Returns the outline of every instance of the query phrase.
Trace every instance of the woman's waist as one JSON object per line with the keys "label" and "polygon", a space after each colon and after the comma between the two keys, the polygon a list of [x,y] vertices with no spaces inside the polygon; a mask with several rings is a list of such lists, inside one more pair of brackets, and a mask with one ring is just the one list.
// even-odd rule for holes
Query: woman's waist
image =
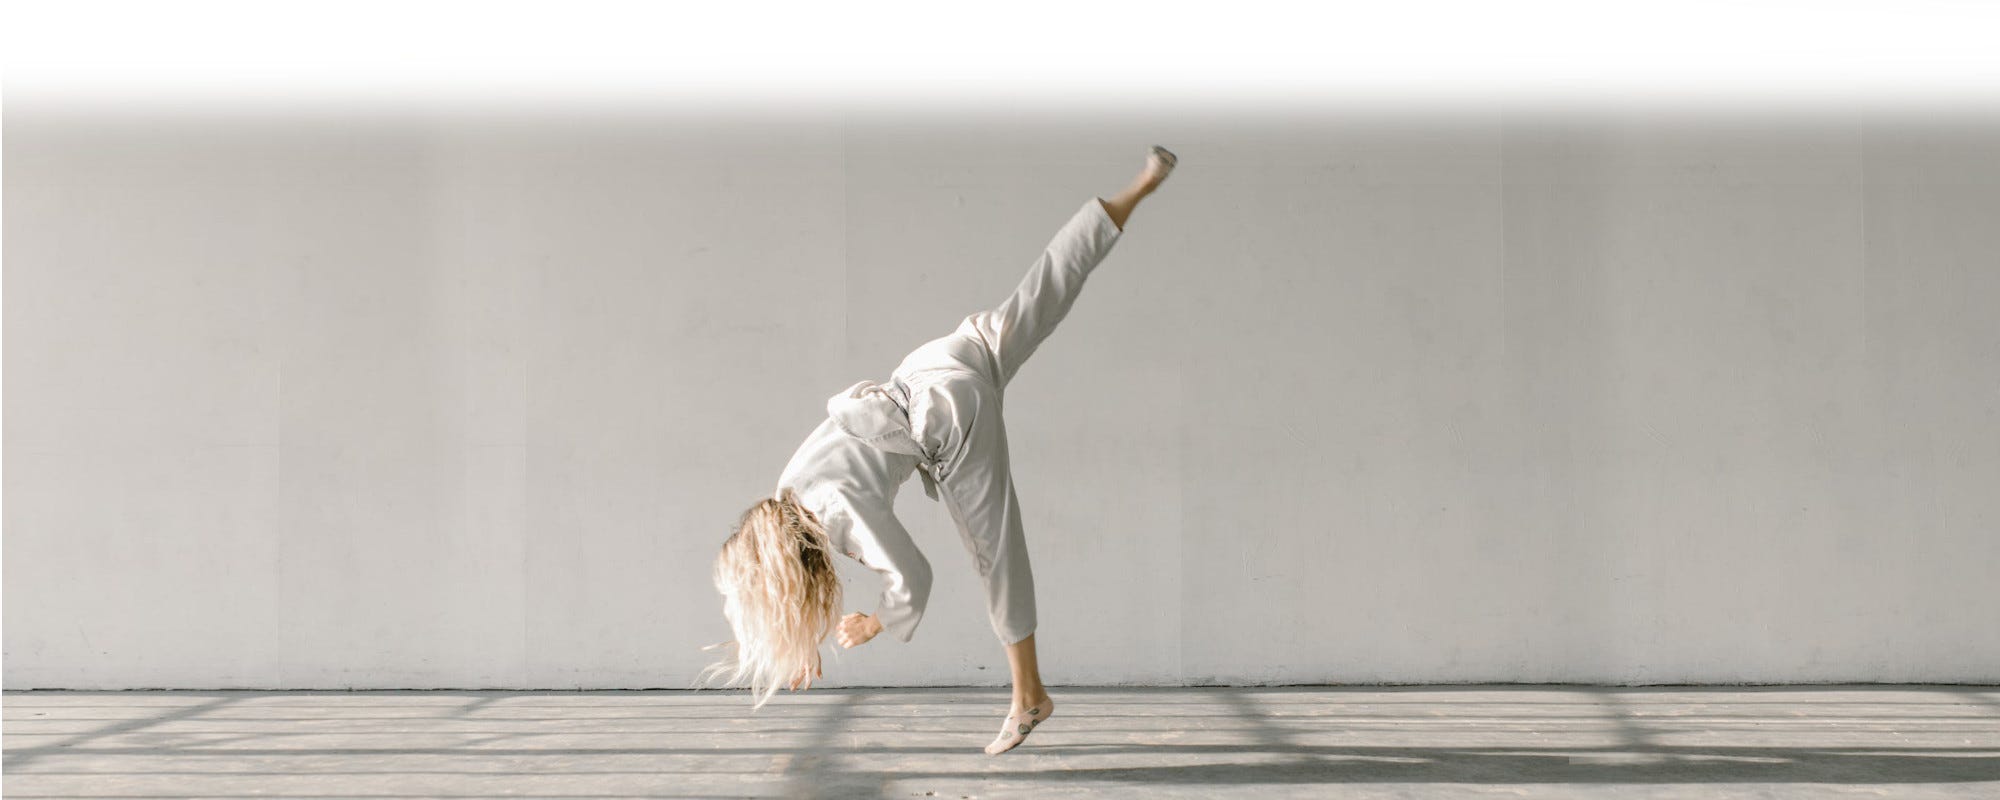
{"label": "woman's waist", "polygon": [[890,377],[889,385],[897,387],[902,391],[909,393],[955,381],[980,380],[981,376],[974,370],[958,364],[930,365],[912,369],[899,367]]}
{"label": "woman's waist", "polygon": [[988,350],[978,340],[959,332],[954,333],[925,343],[908,354],[892,373],[892,379],[900,379],[910,383],[934,383],[952,379],[956,375],[969,375],[990,380],[987,375],[994,367]]}

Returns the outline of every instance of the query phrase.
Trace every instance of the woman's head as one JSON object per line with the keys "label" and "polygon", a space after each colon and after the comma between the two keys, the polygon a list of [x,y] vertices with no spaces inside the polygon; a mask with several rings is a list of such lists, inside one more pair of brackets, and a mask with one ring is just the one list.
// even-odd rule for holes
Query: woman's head
{"label": "woman's head", "polygon": [[711,666],[702,674],[701,684],[726,673],[728,682],[748,685],[759,708],[780,686],[789,684],[805,669],[817,670],[820,644],[832,628],[841,598],[841,586],[831,556],[834,550],[818,520],[798,502],[795,492],[786,487],[778,496],[757,502],[742,515],[733,534],[725,541],[713,567],[713,581],[724,598],[724,610],[735,635],[733,656]]}

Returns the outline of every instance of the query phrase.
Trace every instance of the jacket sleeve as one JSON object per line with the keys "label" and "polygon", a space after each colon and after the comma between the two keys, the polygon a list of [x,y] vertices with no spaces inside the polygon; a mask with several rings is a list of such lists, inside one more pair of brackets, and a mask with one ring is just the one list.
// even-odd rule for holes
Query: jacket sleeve
{"label": "jacket sleeve", "polygon": [[905,642],[910,641],[925,609],[932,583],[932,568],[886,501],[842,497],[852,523],[848,539],[858,551],[849,554],[880,575],[884,583],[875,615],[884,627],[884,631]]}

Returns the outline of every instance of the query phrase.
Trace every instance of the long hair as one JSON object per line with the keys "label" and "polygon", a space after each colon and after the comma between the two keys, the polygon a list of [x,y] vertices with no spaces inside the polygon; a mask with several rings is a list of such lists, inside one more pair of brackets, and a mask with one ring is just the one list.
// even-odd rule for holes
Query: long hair
{"label": "long hair", "polygon": [[726,683],[748,685],[759,709],[781,686],[788,685],[805,670],[807,682],[820,665],[819,646],[831,630],[841,601],[841,585],[831,558],[834,548],[819,521],[799,503],[795,491],[785,487],[777,496],[757,502],[742,515],[733,534],[725,541],[712,569],[715,586],[724,596],[724,609],[736,640],[703,649],[734,646],[731,655],[705,669],[697,680],[698,687],[726,674]]}

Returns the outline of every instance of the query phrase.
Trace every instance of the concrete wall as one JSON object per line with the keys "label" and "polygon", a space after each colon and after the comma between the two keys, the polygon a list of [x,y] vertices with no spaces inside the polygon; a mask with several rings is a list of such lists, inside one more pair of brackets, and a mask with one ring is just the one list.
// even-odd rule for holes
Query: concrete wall
{"label": "concrete wall", "polygon": [[[810,116],[734,120],[604,113],[416,116],[329,113],[126,115],[9,106],[5,121],[5,687],[684,687],[727,633],[707,565],[738,512],[768,488],[832,392],[888,371],[906,350],[1005,295],[1054,229],[1086,198],[1122,187],[1152,141],[1176,148],[1183,168],[1138,214],[1071,317],[1010,389],[1009,416],[1040,590],[1042,660],[1052,683],[1556,681],[1613,682],[2000,681],[2000,120],[1720,118],[1689,115],[890,118]],[[915,643],[879,642],[828,662],[832,685],[998,683],[1006,670],[945,511],[909,486],[899,507],[940,577]],[[852,607],[872,610],[873,574],[845,564]]]}

